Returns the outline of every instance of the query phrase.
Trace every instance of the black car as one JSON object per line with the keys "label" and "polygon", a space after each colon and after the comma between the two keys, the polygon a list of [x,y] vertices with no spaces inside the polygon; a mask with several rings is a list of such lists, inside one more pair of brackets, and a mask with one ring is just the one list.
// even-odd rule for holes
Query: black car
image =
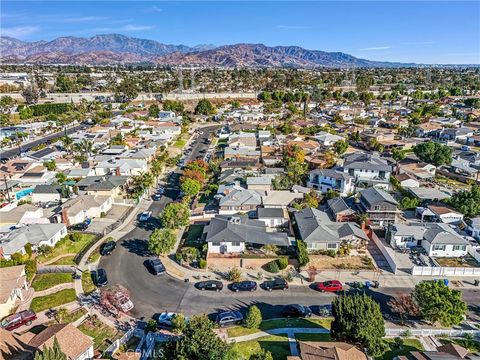
{"label": "black car", "polygon": [[297,304],[290,304],[292,305],[287,305],[283,308],[282,312],[282,316],[287,317],[298,317],[303,318],[312,316],[312,310],[308,307]]}
{"label": "black car", "polygon": [[88,229],[88,224],[85,222],[81,222],[83,223],[76,224],[71,226],[69,229],[72,230],[84,231],[84,230]]}
{"label": "black car", "polygon": [[107,275],[105,270],[103,269],[97,269],[96,271],[92,272],[93,280],[96,286],[99,287],[103,287],[107,285],[108,283]]}
{"label": "black car", "polygon": [[242,323],[243,319],[243,315],[238,311],[226,311],[228,312],[223,312],[217,315],[216,319],[216,323],[221,327],[224,327],[230,325],[237,325]]}
{"label": "black car", "polygon": [[207,281],[198,282],[196,285],[196,286],[198,289],[203,291],[204,290],[221,291],[223,288],[223,284],[221,281],[211,280],[209,280]]}
{"label": "black car", "polygon": [[236,282],[231,284],[231,290],[236,292],[243,291],[250,291],[252,292],[256,290],[257,288],[257,283],[254,281],[243,281],[239,282]]}
{"label": "black car", "polygon": [[265,290],[269,291],[276,290],[287,290],[289,286],[287,282],[283,279],[276,279],[274,280],[265,282],[264,285]]}
{"label": "black car", "polygon": [[101,245],[100,252],[101,256],[110,255],[116,247],[116,242],[114,241],[109,241]]}
{"label": "black car", "polygon": [[165,268],[163,264],[158,258],[153,258],[155,259],[151,259],[147,260],[147,264],[150,269],[154,275],[157,275],[165,273]]}

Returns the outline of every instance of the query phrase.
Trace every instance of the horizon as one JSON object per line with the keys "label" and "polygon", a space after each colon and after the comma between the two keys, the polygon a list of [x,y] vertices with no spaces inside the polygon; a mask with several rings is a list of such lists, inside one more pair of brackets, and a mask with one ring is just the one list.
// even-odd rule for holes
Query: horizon
{"label": "horizon", "polygon": [[69,1],[38,2],[2,1],[0,34],[29,42],[42,40],[49,41],[61,37],[90,38],[94,36],[117,34],[135,38],[152,40],[165,44],[193,46],[206,45],[262,44],[268,46],[296,46],[311,50],[345,53],[366,60],[404,63],[454,65],[480,65],[480,3],[475,1],[454,2],[446,1],[433,2],[399,1],[281,2],[165,2],[155,1],[133,2],[117,2],[113,9],[110,1],[91,2]]}

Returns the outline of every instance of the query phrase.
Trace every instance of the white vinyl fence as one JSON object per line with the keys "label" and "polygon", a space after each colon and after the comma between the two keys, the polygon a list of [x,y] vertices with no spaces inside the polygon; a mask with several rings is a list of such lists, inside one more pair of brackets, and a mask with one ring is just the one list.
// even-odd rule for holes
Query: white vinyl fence
{"label": "white vinyl fence", "polygon": [[417,266],[412,267],[412,275],[417,276],[451,276],[480,277],[480,268],[453,267],[435,267]]}
{"label": "white vinyl fence", "polygon": [[475,337],[476,336],[480,336],[480,330],[450,329],[436,329],[424,328],[420,329],[402,328],[386,328],[385,331],[387,337],[392,337],[403,336],[407,332],[412,336],[424,337],[445,335],[451,337],[462,336],[466,334],[471,334]]}

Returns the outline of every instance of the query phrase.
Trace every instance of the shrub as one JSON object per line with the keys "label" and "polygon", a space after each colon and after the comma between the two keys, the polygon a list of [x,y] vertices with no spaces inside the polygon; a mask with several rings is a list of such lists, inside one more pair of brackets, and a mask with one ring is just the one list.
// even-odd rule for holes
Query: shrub
{"label": "shrub", "polygon": [[202,259],[199,260],[199,268],[201,269],[205,269],[207,266],[207,262],[206,260],[202,258]]}
{"label": "shrub", "polygon": [[271,273],[278,273],[280,271],[279,267],[277,263],[277,261],[272,261],[264,265],[265,270]]}
{"label": "shrub", "polygon": [[82,237],[82,235],[80,233],[76,232],[70,234],[70,240],[74,242],[81,241]]}
{"label": "shrub", "polygon": [[172,330],[177,334],[179,334],[183,332],[186,326],[186,322],[185,317],[183,314],[180,313],[172,319]]}
{"label": "shrub", "polygon": [[245,321],[245,325],[246,327],[251,329],[258,328],[260,325],[262,321],[262,315],[258,307],[254,305],[249,307],[247,315]]}
{"label": "shrub", "polygon": [[292,282],[293,280],[293,273],[290,271],[288,271],[284,273],[282,277],[288,282]]}
{"label": "shrub", "polygon": [[242,274],[240,269],[236,267],[233,268],[227,272],[226,277],[227,280],[232,282],[236,282],[240,281]]}
{"label": "shrub", "polygon": [[400,337],[395,337],[394,340],[394,345],[396,349],[400,349],[403,345],[404,343],[404,339]]}
{"label": "shrub", "polygon": [[327,255],[333,258],[335,258],[337,254],[337,251],[332,249],[327,251]]}
{"label": "shrub", "polygon": [[297,240],[297,251],[298,261],[300,266],[304,266],[309,263],[309,259],[308,252],[306,246],[306,244],[301,240]]}
{"label": "shrub", "polygon": [[284,257],[282,257],[277,260],[279,269],[282,270],[284,270],[288,265],[288,258]]}

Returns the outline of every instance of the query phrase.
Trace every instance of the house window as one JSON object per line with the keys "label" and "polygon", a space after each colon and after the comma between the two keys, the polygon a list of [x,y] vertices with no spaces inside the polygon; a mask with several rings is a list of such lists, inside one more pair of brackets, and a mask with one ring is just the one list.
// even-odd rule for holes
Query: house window
{"label": "house window", "polygon": [[380,210],[380,206],[379,205],[375,205],[377,206],[374,206],[374,210]]}
{"label": "house window", "polygon": [[232,242],[232,246],[235,247],[239,247],[240,246],[240,242]]}
{"label": "house window", "polygon": [[337,244],[335,243],[328,243],[327,245],[327,249],[335,249],[337,248]]}
{"label": "house window", "polygon": [[433,245],[433,250],[436,251],[441,250],[439,251],[444,251],[446,248],[446,246],[444,245]]}
{"label": "house window", "polygon": [[212,246],[220,247],[218,246],[220,246],[220,242],[212,242]]}
{"label": "house window", "polygon": [[466,249],[466,245],[454,245],[453,247],[453,251],[465,251]]}

